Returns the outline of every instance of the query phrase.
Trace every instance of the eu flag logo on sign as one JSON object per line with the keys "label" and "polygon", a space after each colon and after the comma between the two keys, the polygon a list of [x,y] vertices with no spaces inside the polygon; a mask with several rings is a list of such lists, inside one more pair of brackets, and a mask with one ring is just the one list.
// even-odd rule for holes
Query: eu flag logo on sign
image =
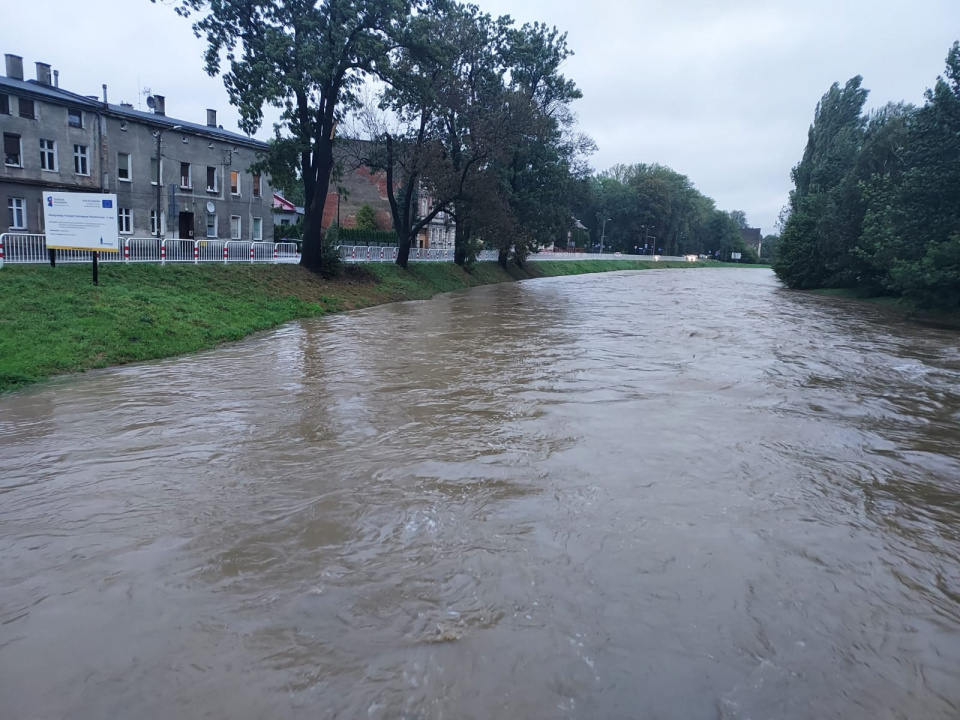
{"label": "eu flag logo on sign", "polygon": [[105,208],[112,208],[113,206],[112,200],[108,199],[104,199],[103,201],[102,199],[102,207]]}

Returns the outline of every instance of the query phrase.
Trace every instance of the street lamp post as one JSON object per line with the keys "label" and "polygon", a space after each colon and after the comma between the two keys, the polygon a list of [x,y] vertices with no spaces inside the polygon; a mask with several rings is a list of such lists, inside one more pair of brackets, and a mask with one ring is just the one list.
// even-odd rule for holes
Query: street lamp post
{"label": "street lamp post", "polygon": [[161,146],[162,136],[164,132],[168,130],[172,131],[182,129],[181,125],[176,125],[170,128],[159,128],[156,133],[157,141],[157,176],[156,207],[156,224],[158,241],[162,242],[164,229],[161,220],[162,190],[162,176],[161,167],[162,163]]}
{"label": "street lamp post", "polygon": [[612,219],[608,218],[603,220],[602,226],[602,230],[600,242],[600,254],[603,254],[605,235],[605,226],[606,222],[610,221]]}

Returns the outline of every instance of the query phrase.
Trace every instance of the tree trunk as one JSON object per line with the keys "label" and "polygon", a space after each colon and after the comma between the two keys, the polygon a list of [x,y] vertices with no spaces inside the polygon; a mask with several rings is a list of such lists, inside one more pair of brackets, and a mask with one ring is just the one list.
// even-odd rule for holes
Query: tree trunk
{"label": "tree trunk", "polygon": [[409,233],[405,233],[399,238],[398,249],[398,253],[396,261],[396,264],[403,268],[407,268],[409,259],[409,255],[412,243],[412,238]]}
{"label": "tree trunk", "polygon": [[507,264],[509,257],[509,250],[501,248],[498,253],[498,263],[505,271]]}
{"label": "tree trunk", "polygon": [[455,249],[454,260],[457,265],[464,266],[467,259],[467,246],[469,242],[470,236],[469,224],[465,221],[458,219],[455,228]]}
{"label": "tree trunk", "polygon": [[318,150],[318,166],[316,180],[313,186],[313,197],[307,199],[302,230],[303,247],[302,248],[301,265],[313,271],[321,271],[322,263],[322,247],[323,235],[322,224],[323,212],[329,187],[330,178],[333,167],[332,139],[322,142]]}

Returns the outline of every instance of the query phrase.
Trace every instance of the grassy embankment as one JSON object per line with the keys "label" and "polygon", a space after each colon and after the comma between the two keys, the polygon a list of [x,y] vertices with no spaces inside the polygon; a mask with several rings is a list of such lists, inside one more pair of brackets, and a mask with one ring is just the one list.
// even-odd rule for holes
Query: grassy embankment
{"label": "grassy embankment", "polygon": [[511,265],[508,273],[493,263],[478,263],[469,273],[452,264],[412,264],[407,272],[392,264],[372,264],[350,268],[337,280],[325,280],[293,265],[100,265],[100,287],[92,286],[90,266],[8,266],[0,270],[0,394],[57,374],[172,356],[206,349],[297,318],[311,317],[400,300],[425,299],[442,292],[519,279],[621,270],[692,266],[686,263],[658,263],[623,260],[527,263],[525,270]]}

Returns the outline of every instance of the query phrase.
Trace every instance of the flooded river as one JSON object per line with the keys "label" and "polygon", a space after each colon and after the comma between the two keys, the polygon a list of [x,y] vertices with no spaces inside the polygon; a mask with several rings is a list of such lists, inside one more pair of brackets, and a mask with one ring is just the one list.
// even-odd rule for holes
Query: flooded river
{"label": "flooded river", "polygon": [[0,400],[0,715],[4,720],[362,718],[382,719],[747,718],[939,719],[960,717],[960,335],[900,323],[874,308],[779,290],[770,271],[720,269],[607,274],[508,284],[291,325],[211,353],[62,379]]}

